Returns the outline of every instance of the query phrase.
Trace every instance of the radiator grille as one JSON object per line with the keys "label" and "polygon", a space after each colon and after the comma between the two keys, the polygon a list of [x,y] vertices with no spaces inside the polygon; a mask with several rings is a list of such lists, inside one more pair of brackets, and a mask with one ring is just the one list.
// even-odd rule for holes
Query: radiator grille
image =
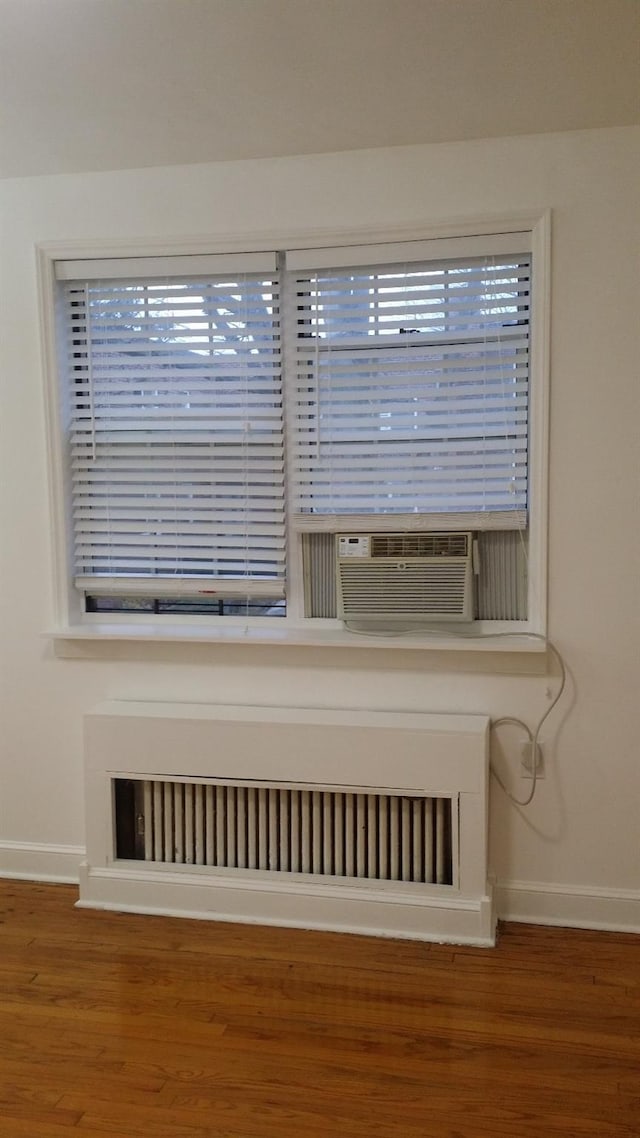
{"label": "radiator grille", "polygon": [[117,856],[156,862],[376,880],[452,885],[452,799],[381,793],[193,782],[144,780],[115,780]]}

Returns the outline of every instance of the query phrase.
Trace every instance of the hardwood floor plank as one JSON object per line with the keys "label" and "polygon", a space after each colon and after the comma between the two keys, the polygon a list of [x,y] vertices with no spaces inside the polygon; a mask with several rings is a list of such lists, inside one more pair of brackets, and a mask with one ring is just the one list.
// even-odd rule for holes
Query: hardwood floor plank
{"label": "hardwood floor plank", "polygon": [[27,1099],[21,1101],[0,1101],[0,1117],[2,1118],[3,1132],[7,1137],[11,1134],[12,1120],[27,1120],[32,1124],[34,1133],[38,1132],[37,1128],[41,1126],[43,1133],[47,1133],[47,1126],[65,1127],[69,1135],[72,1128],[76,1127],[81,1117],[81,1112],[55,1106],[50,1107]]}
{"label": "hardwood floor plank", "polygon": [[[3,1126],[3,1138],[81,1138],[104,1138],[104,1131],[97,1131],[83,1127],[72,1127],[49,1120],[41,1122],[32,1117],[23,1117],[12,1115],[5,1115],[2,1120]],[[110,1138],[130,1138],[128,1131],[126,1129],[119,1132],[111,1131]]]}
{"label": "hardwood floor plank", "polygon": [[122,1062],[101,1060],[81,1061],[70,1067],[67,1061],[56,1061],[56,1057],[48,1056],[45,1064],[38,1055],[32,1061],[4,1059],[0,1071],[0,1101],[7,1088],[19,1091],[29,1091],[37,1078],[37,1092],[45,1094],[50,1105],[58,1102],[64,1094],[76,1090],[78,1085],[100,1087],[101,1097],[119,1097],[127,1101],[147,1101],[164,1088],[167,1078],[149,1074],[141,1068],[135,1069],[130,1065],[126,1071]]}
{"label": "hardwood floor plank", "polygon": [[[283,1109],[280,1103],[265,1100],[255,1105],[238,1096],[225,1098],[222,1093],[214,1100],[186,1095],[174,1109],[149,1112],[137,1110],[130,1121],[129,1138],[203,1138],[249,1138],[326,1138],[330,1135],[358,1138],[385,1138],[390,1132],[387,1120],[370,1117],[363,1121],[346,1117],[337,1102],[332,1109],[300,1110],[290,1105]],[[127,1119],[117,1107],[97,1106],[83,1114],[78,1129],[81,1134],[83,1125],[108,1132],[122,1128]],[[442,1131],[431,1127],[430,1123],[420,1123],[418,1128],[405,1118],[400,1132],[407,1138],[441,1138]]]}
{"label": "hardwood floor plank", "polygon": [[[632,1081],[637,1071],[637,1063],[631,1059],[625,1062],[617,1057],[607,1059],[598,1054],[580,1055],[564,1049],[535,1051],[501,1042],[479,1045],[459,1040],[443,1041],[426,1035],[402,1036],[387,1031],[364,1033],[356,1029],[338,1031],[328,1026],[325,1035],[305,1033],[294,1024],[282,1020],[270,1027],[230,1027],[224,1037],[224,1053],[232,1061],[249,1068],[252,1056],[259,1052],[262,1064],[267,1057],[286,1064],[302,1054],[318,1064],[331,1062],[337,1054],[349,1069],[383,1080],[400,1069],[409,1077],[424,1079],[427,1071],[430,1082],[437,1085],[484,1086],[491,1082],[493,1070],[499,1069],[513,1090],[538,1086],[566,1094],[574,1092],[576,1083],[599,1093],[610,1094],[620,1090],[636,1093]],[[629,1086],[622,1086],[621,1081],[626,1077],[631,1081]],[[163,1070],[172,1078],[173,1070],[165,1066]]]}

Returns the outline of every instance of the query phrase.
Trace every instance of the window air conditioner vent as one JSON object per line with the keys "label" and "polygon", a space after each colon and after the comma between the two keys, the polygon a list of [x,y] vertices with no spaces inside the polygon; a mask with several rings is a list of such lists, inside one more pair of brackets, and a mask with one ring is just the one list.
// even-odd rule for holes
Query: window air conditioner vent
{"label": "window air conditioner vent", "polygon": [[470,621],[474,619],[473,538],[472,533],[407,533],[403,534],[342,534],[337,537],[338,616],[347,623],[361,623],[369,627],[419,627],[438,622]]}
{"label": "window air conditioner vent", "polygon": [[379,534],[371,536],[371,554],[372,558],[387,557],[391,558],[424,557],[457,557],[466,558],[469,554],[470,535],[466,533],[405,533],[403,534]]}

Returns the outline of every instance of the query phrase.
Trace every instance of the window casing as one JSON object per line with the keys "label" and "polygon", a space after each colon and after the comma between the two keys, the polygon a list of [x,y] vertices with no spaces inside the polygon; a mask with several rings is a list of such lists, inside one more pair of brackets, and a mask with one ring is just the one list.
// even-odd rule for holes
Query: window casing
{"label": "window casing", "polygon": [[[70,261],[56,256],[59,375],[67,519],[75,553],[69,555],[79,608],[67,621],[149,620],[259,623],[266,614],[299,623],[335,620],[331,606],[309,604],[309,544],[318,533],[472,529],[476,534],[517,532],[518,592],[530,595],[516,617],[488,616],[489,628],[509,618],[521,629],[541,630],[539,616],[532,621],[527,550],[530,519],[545,504],[532,498],[526,458],[531,439],[530,330],[535,313],[530,231],[493,235],[250,254],[201,256]],[[324,542],[324,574],[331,574],[331,543]],[[537,430],[545,430],[539,407]]]}

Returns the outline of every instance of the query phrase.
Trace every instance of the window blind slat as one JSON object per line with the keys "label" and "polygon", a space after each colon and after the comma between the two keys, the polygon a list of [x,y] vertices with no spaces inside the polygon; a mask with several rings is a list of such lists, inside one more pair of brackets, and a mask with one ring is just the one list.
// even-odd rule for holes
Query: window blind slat
{"label": "window blind slat", "polygon": [[[212,522],[195,522],[190,531],[189,541],[198,541],[206,537],[216,536],[216,545],[231,548],[237,543],[234,535],[226,530],[222,530]],[[77,543],[82,545],[85,534],[89,538],[97,538],[101,534],[111,535],[112,523],[106,520],[91,522],[77,521],[75,529]],[[139,535],[150,528],[150,523],[142,524],[138,521],[119,520],[117,525],[113,527],[121,541],[128,540],[126,534]],[[182,536],[182,529],[177,523],[172,526],[168,523],[163,526],[162,535],[149,540],[163,540],[175,545],[176,536]],[[249,547],[265,548],[264,540],[257,529],[255,534],[245,540]],[[282,541],[280,548],[284,545]]]}
{"label": "window blind slat", "polygon": [[[134,522],[138,532],[147,530],[156,525],[161,532],[175,532],[166,521],[167,511],[170,507],[169,500],[156,510],[150,508],[120,507],[117,512],[113,512],[107,507],[79,506],[73,514],[76,521],[96,521],[96,534],[102,532],[102,523],[106,523],[107,528],[106,532],[117,532],[121,522]],[[218,510],[212,519],[210,511],[195,510],[194,528],[198,533],[200,523],[205,520],[210,522],[211,532],[227,535],[238,535],[238,540],[243,538],[248,520],[252,522],[254,533],[259,535],[262,529],[269,536],[272,526],[278,521],[278,511],[269,508],[268,503],[263,510],[243,511],[241,515],[230,507]],[[182,532],[178,522],[176,532]]]}
{"label": "window blind slat", "polygon": [[[167,534],[117,533],[117,535],[108,534],[86,534],[86,540],[82,541],[83,535],[77,535],[75,545],[77,558],[92,557],[95,551],[101,548],[100,537],[103,536],[102,548],[109,547],[109,555],[115,557],[119,555],[148,557],[152,546],[155,551],[178,554],[177,543],[181,558],[187,550],[186,556],[192,557],[197,556],[211,561],[211,544],[204,541],[204,535]],[[244,548],[251,551],[254,558],[268,559],[273,550],[268,542],[254,537],[246,541]],[[228,537],[216,542],[217,558],[228,557],[238,560],[233,544]]]}
{"label": "window blind slat", "polygon": [[262,568],[262,577],[277,581],[277,576],[273,571],[274,559],[266,555],[263,562],[256,558],[212,556],[210,551],[202,556],[189,556],[188,550],[172,558],[160,556],[143,556],[148,551],[139,551],[139,556],[122,554],[118,551],[105,547],[102,557],[99,549],[94,549],[90,557],[78,559],[77,570],[79,575],[96,575],[111,574],[138,577],[151,577],[157,574],[173,574],[186,577],[191,575],[203,581],[231,575],[245,578],[245,586],[260,578]]}

